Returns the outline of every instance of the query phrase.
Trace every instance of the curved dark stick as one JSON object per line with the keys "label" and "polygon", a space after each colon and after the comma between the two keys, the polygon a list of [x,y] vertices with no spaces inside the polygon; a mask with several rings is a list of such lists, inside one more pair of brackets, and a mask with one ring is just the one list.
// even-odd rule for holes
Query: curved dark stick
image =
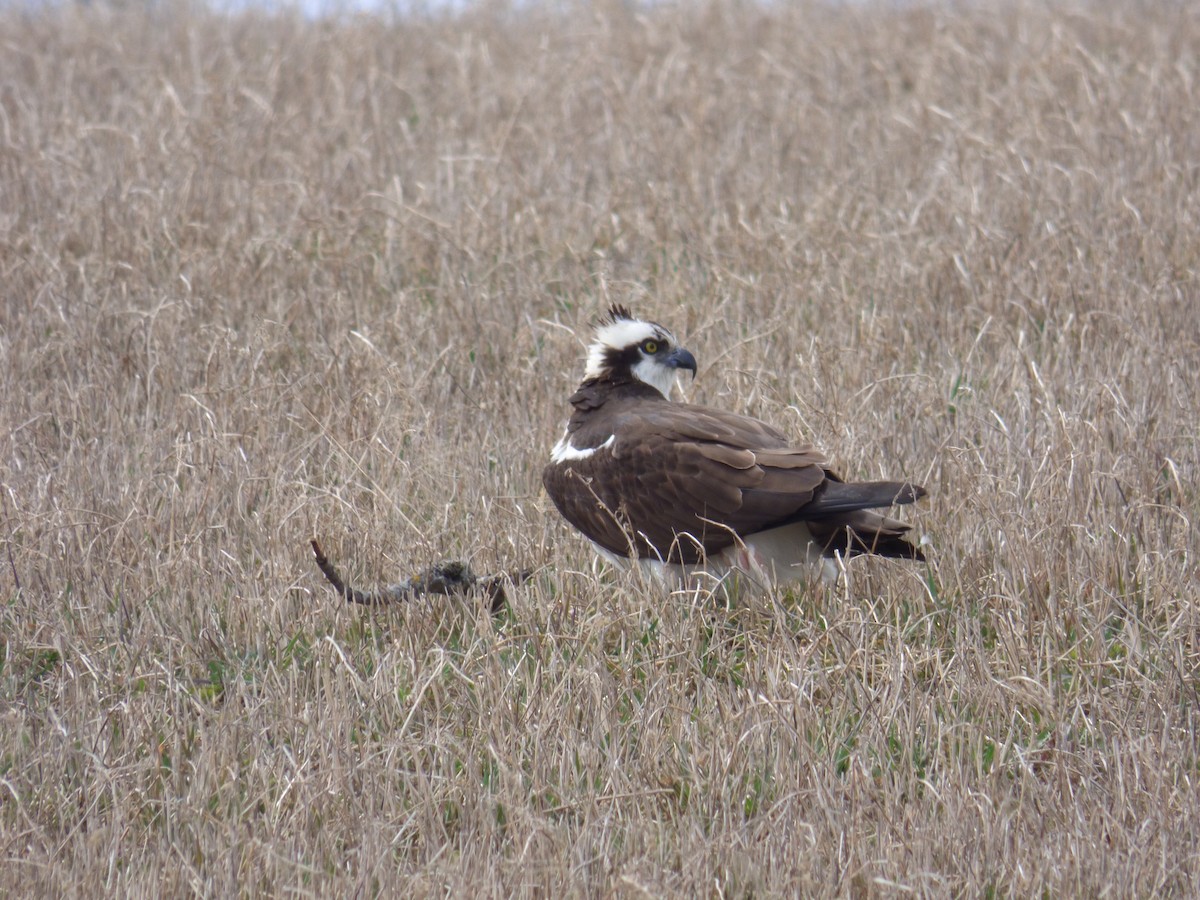
{"label": "curved dark stick", "polygon": [[323,553],[317,540],[313,538],[310,542],[314,553],[317,566],[330,584],[347,602],[371,605],[377,603],[374,597],[356,589],[347,586],[334,566]]}
{"label": "curved dark stick", "polygon": [[477,577],[466,563],[458,561],[447,561],[433,565],[424,571],[397,584],[389,585],[373,592],[365,592],[346,585],[337,570],[323,553],[318,542],[312,538],[311,543],[317,565],[328,582],[347,602],[365,605],[380,605],[405,601],[428,594],[463,595],[478,587],[488,599],[491,613],[498,614],[508,602],[504,585],[507,581],[517,586],[530,577],[532,571],[526,570]]}

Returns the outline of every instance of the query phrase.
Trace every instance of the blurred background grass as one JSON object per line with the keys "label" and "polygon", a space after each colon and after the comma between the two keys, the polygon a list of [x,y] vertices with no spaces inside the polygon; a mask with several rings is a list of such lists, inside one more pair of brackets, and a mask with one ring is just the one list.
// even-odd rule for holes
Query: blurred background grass
{"label": "blurred background grass", "polygon": [[[0,59],[1,513],[0,886],[15,893],[894,894],[1191,894],[1197,885],[1197,380],[1197,13],[1184,4],[751,4],[721,1],[694,5],[493,6],[404,17],[214,14],[186,5],[4,11]],[[541,494],[539,470],[562,425],[592,319],[617,300],[673,327],[702,364],[689,398],[758,414],[822,448],[848,477],[912,476],[933,494],[912,516],[933,547],[928,568],[857,562],[848,586],[750,598],[738,608],[664,594],[600,569]],[[316,573],[306,542],[313,535],[358,584],[395,578],[438,558],[467,557],[478,570],[540,566],[501,620],[457,600],[373,612],[341,607]]]}

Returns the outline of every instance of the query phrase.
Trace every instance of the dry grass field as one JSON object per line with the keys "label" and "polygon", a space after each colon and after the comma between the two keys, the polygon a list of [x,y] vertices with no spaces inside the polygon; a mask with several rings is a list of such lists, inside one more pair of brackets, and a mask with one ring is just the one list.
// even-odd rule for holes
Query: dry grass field
{"label": "dry grass field", "polygon": [[[0,895],[399,896],[1193,896],[1200,892],[1200,509],[1200,12],[1192,4],[762,4],[717,0],[697,6],[619,4],[315,22],[282,15],[215,16],[191,7],[69,7],[0,17]],[[721,601],[667,592],[596,564],[540,490],[542,460],[560,433],[592,321],[615,301],[672,326],[701,362],[690,399],[751,412],[821,446],[847,477],[911,476],[932,496],[904,513],[931,541],[929,565],[854,560],[849,582]],[[499,617],[460,597],[366,610],[340,603],[312,564],[312,536],[359,586],[394,580],[437,559],[464,558],[481,571],[535,568]]]}

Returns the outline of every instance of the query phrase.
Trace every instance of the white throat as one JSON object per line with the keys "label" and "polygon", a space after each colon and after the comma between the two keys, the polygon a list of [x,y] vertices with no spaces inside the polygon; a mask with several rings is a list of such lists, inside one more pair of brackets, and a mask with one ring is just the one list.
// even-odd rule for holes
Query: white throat
{"label": "white throat", "polygon": [[652,358],[642,360],[632,367],[632,373],[634,377],[659,391],[665,398],[670,399],[670,392],[675,385],[678,369],[664,365]]}

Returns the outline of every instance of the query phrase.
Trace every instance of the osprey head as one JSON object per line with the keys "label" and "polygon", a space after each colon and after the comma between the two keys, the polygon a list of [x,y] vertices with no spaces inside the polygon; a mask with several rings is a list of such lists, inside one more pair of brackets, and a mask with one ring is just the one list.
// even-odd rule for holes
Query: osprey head
{"label": "osprey head", "polygon": [[597,326],[593,343],[589,348],[584,380],[601,378],[634,379],[654,387],[666,398],[680,369],[690,370],[694,379],[697,368],[696,360],[689,351],[679,346],[674,336],[659,324],[636,319],[628,309],[621,305],[614,305]]}

